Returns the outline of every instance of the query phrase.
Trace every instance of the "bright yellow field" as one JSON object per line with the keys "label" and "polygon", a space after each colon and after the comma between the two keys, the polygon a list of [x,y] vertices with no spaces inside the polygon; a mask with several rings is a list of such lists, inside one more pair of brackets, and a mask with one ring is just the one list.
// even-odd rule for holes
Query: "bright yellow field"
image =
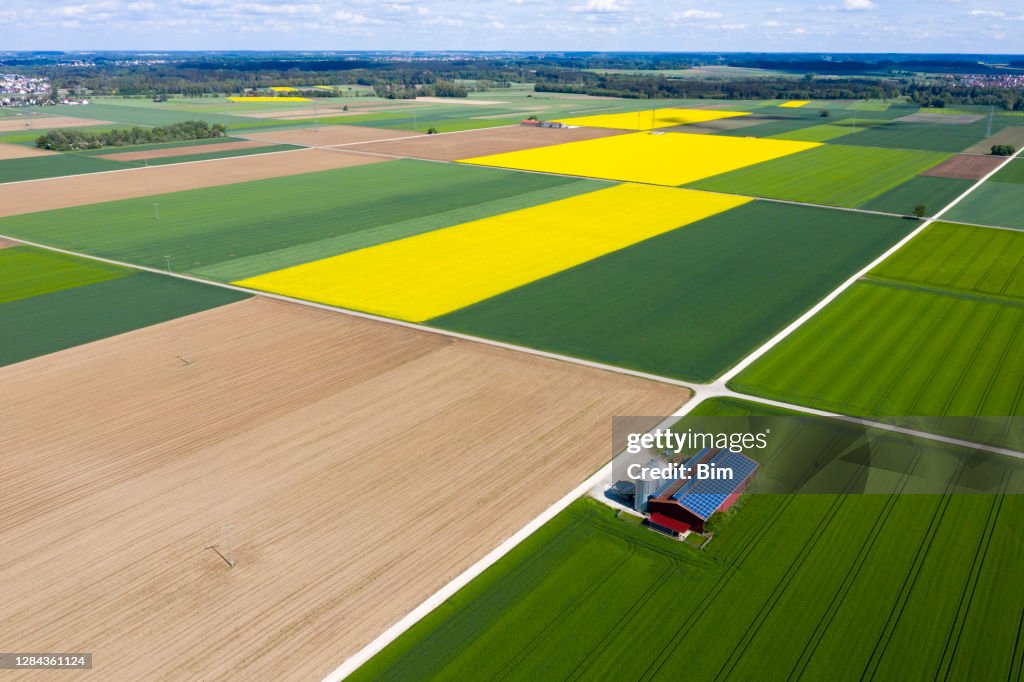
{"label": "bright yellow field", "polygon": [[564,119],[559,119],[562,123],[575,126],[598,127],[631,130],[646,130],[691,124],[726,118],[749,115],[749,112],[739,112],[710,110],[665,108],[660,109],[613,114],[596,115]]}
{"label": "bright yellow field", "polygon": [[784,140],[676,133],[634,133],[462,160],[463,163],[644,183],[676,186],[816,147],[820,143]]}
{"label": "bright yellow field", "polygon": [[228,97],[227,100],[234,102],[257,102],[261,103],[290,102],[307,102],[312,100],[310,98],[295,96],[248,96],[246,97]]}
{"label": "bright yellow field", "polygon": [[699,191],[636,185],[620,185],[578,196],[458,225],[235,282],[242,286],[416,322],[424,321],[469,305],[657,235],[746,203],[748,198]]}
{"label": "bright yellow field", "polygon": [[797,108],[802,107],[811,102],[808,100],[791,100],[779,105],[780,107],[791,108]]}
{"label": "bright yellow field", "polygon": [[294,92],[298,90],[294,87],[286,86],[272,86],[268,89],[275,92]]}

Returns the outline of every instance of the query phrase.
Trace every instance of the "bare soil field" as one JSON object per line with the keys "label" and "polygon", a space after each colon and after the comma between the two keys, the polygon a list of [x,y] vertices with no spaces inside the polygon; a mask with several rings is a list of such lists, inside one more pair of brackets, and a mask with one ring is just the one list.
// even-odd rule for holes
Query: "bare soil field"
{"label": "bare soil field", "polygon": [[1024,126],[1008,126],[995,134],[991,137],[967,148],[962,153],[977,154],[986,154],[990,153],[992,145],[1007,144],[1014,146],[1019,149],[1024,145]]}
{"label": "bare soil field", "polygon": [[508,127],[484,129],[441,135],[421,135],[415,138],[359,144],[354,150],[389,154],[406,157],[448,161],[585,140],[625,133],[629,131],[582,127],[566,129],[538,128],[527,126]]}
{"label": "bare soil field", "polygon": [[5,238],[0,238],[0,249],[9,248],[14,247],[19,245],[19,243]]}
{"label": "bare soil field", "polygon": [[193,145],[145,151],[124,152],[99,155],[98,158],[103,158],[121,161],[131,161],[158,158],[163,158],[224,151],[267,146],[266,143],[256,141],[247,140],[200,145]]}
{"label": "bare soil field", "polygon": [[48,156],[58,154],[55,152],[16,144],[0,143],[0,160],[5,160],[43,156]]}
{"label": "bare soil field", "polygon": [[[256,298],[0,369],[3,428],[0,511],[0,582],[5,586],[0,638],[11,651],[91,651],[99,679],[319,679],[609,460],[611,415],[668,414],[689,397],[684,389],[302,306]],[[224,527],[230,525],[234,568],[228,567]],[[179,360],[183,338],[189,339],[190,366]]]}
{"label": "bare soil field", "polygon": [[418,136],[423,135],[412,131],[392,130],[358,126],[330,125],[317,128],[308,128],[279,131],[262,131],[257,133],[237,135],[246,139],[278,144],[291,144],[314,147],[336,146],[360,142]]}
{"label": "bare soil field", "polygon": [[24,118],[8,119],[0,119],[0,132],[7,132],[27,130],[66,128],[111,124],[107,121],[64,116],[33,116]]}
{"label": "bare soil field", "polygon": [[258,155],[137,168],[4,184],[0,185],[0,217],[149,195],[230,184],[254,180],[320,171],[386,161],[382,158],[327,150],[304,149]]}
{"label": "bare soil field", "polygon": [[921,175],[973,180],[980,179],[1004,161],[1005,157],[975,155],[971,154],[960,154],[950,158],[934,167],[923,172]]}

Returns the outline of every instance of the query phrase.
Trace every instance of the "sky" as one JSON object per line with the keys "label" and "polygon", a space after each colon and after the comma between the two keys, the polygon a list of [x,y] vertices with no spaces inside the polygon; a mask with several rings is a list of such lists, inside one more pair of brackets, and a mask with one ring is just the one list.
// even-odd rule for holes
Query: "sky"
{"label": "sky", "polygon": [[1024,2],[1017,0],[549,0],[77,0],[4,0],[0,7],[0,50],[489,50],[875,52],[1024,53]]}

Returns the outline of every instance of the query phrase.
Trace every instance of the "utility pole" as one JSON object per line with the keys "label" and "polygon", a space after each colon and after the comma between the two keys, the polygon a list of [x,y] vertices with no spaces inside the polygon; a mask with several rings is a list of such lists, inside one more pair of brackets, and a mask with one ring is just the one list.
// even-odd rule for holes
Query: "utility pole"
{"label": "utility pole", "polygon": [[988,120],[986,138],[990,138],[992,135],[992,130],[994,111],[994,105],[990,105],[990,114]]}
{"label": "utility pole", "polygon": [[166,264],[166,271],[168,275],[172,274],[170,261],[171,263],[171,256],[169,255],[165,255],[164,257]]}
{"label": "utility pole", "polygon": [[158,221],[160,220],[159,206],[159,202],[153,204],[154,208],[154,219]]}

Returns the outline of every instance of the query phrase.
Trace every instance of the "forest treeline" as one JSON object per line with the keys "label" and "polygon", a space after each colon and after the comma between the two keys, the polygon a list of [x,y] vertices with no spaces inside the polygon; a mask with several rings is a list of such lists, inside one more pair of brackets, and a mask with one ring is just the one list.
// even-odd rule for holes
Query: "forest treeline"
{"label": "forest treeline", "polygon": [[226,135],[225,125],[192,120],[153,128],[136,127],[97,132],[74,129],[58,129],[49,131],[36,139],[37,148],[55,151],[66,151],[83,150],[143,144],[198,140],[222,137]]}

